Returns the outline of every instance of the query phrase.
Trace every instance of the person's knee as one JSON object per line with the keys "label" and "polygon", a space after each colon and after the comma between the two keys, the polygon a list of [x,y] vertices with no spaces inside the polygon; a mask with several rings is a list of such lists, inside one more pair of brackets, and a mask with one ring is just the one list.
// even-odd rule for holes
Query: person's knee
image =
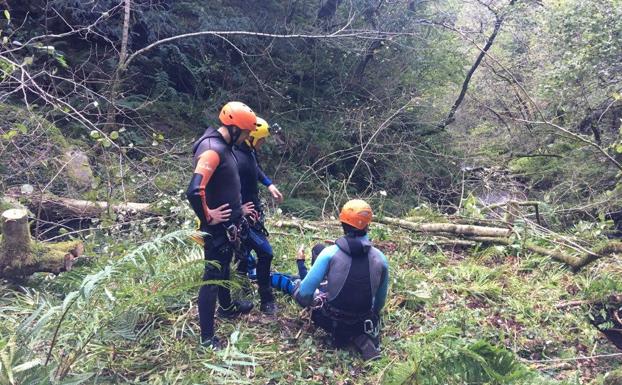
{"label": "person's knee", "polygon": [[205,284],[201,286],[199,290],[199,295],[205,295],[213,293],[218,291],[218,287],[217,285]]}
{"label": "person's knee", "polygon": [[209,253],[206,253],[205,269],[204,271],[203,280],[207,281],[212,280],[225,280],[229,278],[232,253],[232,251],[225,245],[218,248],[211,249]]}
{"label": "person's knee", "polygon": [[258,258],[258,265],[270,265],[274,257],[273,254],[272,249],[268,244],[268,247],[264,249],[259,250],[258,254],[257,252]]}
{"label": "person's knee", "polygon": [[261,245],[261,251],[263,256],[264,254],[264,258],[269,259],[267,260],[272,260],[273,256],[273,250],[270,243],[266,241],[266,242]]}
{"label": "person's knee", "polygon": [[252,230],[249,236],[249,240],[254,244],[254,248],[258,253],[258,257],[261,258],[260,254],[265,256],[269,255],[272,259],[273,250],[269,241],[263,234],[261,234],[254,230]]}
{"label": "person's knee", "polygon": [[200,308],[203,308],[203,305],[209,303],[211,299],[215,301],[219,288],[217,285],[211,285],[207,284],[200,287],[199,291],[198,300],[198,304]]}
{"label": "person's knee", "polygon": [[221,268],[220,266],[216,266],[211,264],[207,264],[204,271],[203,280],[206,281],[219,280],[228,279],[229,271],[228,267]]}

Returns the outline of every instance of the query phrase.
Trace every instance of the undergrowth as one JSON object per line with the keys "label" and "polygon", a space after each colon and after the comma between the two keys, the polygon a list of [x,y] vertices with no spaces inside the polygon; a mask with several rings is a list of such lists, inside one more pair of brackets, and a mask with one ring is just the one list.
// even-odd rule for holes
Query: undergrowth
{"label": "undergrowth", "polygon": [[[434,243],[393,229],[376,229],[372,234],[381,235],[380,247],[385,249],[391,264],[391,291],[383,317],[383,359],[365,364],[352,350],[332,350],[323,333],[311,327],[307,313],[299,309],[290,299],[277,295],[280,308],[279,318],[267,317],[256,311],[236,321],[218,321],[218,333],[229,339],[229,348],[217,352],[199,347],[196,297],[203,267],[202,250],[188,239],[189,230],[180,230],[156,236],[133,247],[133,239],[113,238],[91,250],[91,262],[59,276],[39,275],[19,284],[4,282],[0,288],[0,384],[294,384],[586,384],[620,364],[616,357],[593,360],[573,360],[577,357],[611,353],[615,351],[590,324],[584,307],[556,308],[564,301],[600,298],[620,290],[620,264],[613,260],[602,260],[576,275],[558,263],[537,255],[515,253],[515,249],[451,250],[436,247]],[[318,240],[340,235],[324,229],[321,234],[302,234],[274,228],[273,245],[275,249],[274,270],[295,272],[294,253],[300,243],[310,246]]]}

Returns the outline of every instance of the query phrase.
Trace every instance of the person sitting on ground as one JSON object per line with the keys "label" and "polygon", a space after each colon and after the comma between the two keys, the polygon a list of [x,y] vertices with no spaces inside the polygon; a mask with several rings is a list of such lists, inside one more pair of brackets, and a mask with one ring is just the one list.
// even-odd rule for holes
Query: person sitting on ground
{"label": "person sitting on ground", "polygon": [[[388,288],[389,267],[385,255],[373,246],[367,235],[373,214],[370,206],[364,200],[351,200],[344,205],[339,216],[345,236],[336,240],[335,245],[325,248],[320,254],[305,278],[295,286],[293,296],[302,307],[311,307],[311,318],[316,326],[320,327],[330,334],[335,347],[344,347],[352,342],[359,348],[365,360],[380,358],[379,337],[379,328],[380,312],[385,304]],[[326,279],[326,292],[317,290]]]}

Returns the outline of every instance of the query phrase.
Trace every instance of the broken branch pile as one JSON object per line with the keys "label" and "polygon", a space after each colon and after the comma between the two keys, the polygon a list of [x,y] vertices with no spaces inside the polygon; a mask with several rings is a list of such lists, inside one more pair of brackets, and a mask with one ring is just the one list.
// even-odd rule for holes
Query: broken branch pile
{"label": "broken branch pile", "polygon": [[[418,218],[400,219],[388,217],[375,218],[375,222],[386,226],[397,227],[414,232],[427,234],[435,238],[438,245],[448,245],[466,247],[484,244],[495,244],[507,246],[514,246],[519,250],[524,250],[543,255],[564,263],[576,270],[603,256],[622,253],[622,242],[610,241],[587,248],[580,245],[581,241],[554,233],[539,225],[533,224],[521,228],[520,232],[513,226],[518,214],[516,208],[520,206],[532,206],[537,208],[539,202],[519,202],[509,201],[505,211],[513,213],[502,220],[467,218],[456,216],[439,216],[438,222],[429,223],[430,218]],[[50,194],[22,196],[13,192],[9,196],[23,199],[30,208],[40,210],[53,217],[97,217],[107,212],[126,212],[151,216],[159,215],[153,205],[138,203],[128,203],[113,205],[106,202],[96,202],[57,197]],[[272,223],[274,227],[294,228],[302,234],[309,231],[314,232],[330,227],[338,229],[339,225],[338,221],[305,221],[293,219],[278,219]],[[484,208],[487,212],[502,206],[497,205]],[[4,241],[5,254],[6,248],[11,246]],[[0,274],[3,265],[0,258]],[[540,222],[538,213],[536,220]]]}
{"label": "broken branch pile", "polygon": [[[622,253],[622,242],[614,241],[609,241],[590,250],[582,247],[578,248],[574,242],[568,242],[561,235],[552,241],[535,232],[521,233],[520,238],[511,225],[507,227],[497,227],[486,225],[454,223],[450,222],[432,223],[425,223],[388,217],[374,218],[375,222],[391,227],[397,227],[414,232],[427,234],[436,237],[440,237],[440,244],[460,246],[473,246],[479,244],[494,244],[507,246],[515,245],[520,249],[543,255],[564,263],[576,270],[580,269],[598,258],[614,254]],[[275,227],[286,227],[295,228],[302,232],[306,230],[315,231],[323,227],[339,225],[337,222],[330,222],[314,223],[292,220],[286,221],[280,220],[275,223]],[[548,246],[540,246],[541,242]],[[478,221],[470,221],[474,224]]]}

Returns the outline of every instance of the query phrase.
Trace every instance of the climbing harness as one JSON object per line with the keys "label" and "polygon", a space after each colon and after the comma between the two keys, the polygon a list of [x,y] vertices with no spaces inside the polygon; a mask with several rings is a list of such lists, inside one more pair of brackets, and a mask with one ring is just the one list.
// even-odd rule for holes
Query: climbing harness
{"label": "climbing harness", "polygon": [[375,322],[371,319],[365,319],[364,322],[363,327],[365,334],[369,335],[371,337],[376,338],[379,334],[379,322],[373,323]]}

